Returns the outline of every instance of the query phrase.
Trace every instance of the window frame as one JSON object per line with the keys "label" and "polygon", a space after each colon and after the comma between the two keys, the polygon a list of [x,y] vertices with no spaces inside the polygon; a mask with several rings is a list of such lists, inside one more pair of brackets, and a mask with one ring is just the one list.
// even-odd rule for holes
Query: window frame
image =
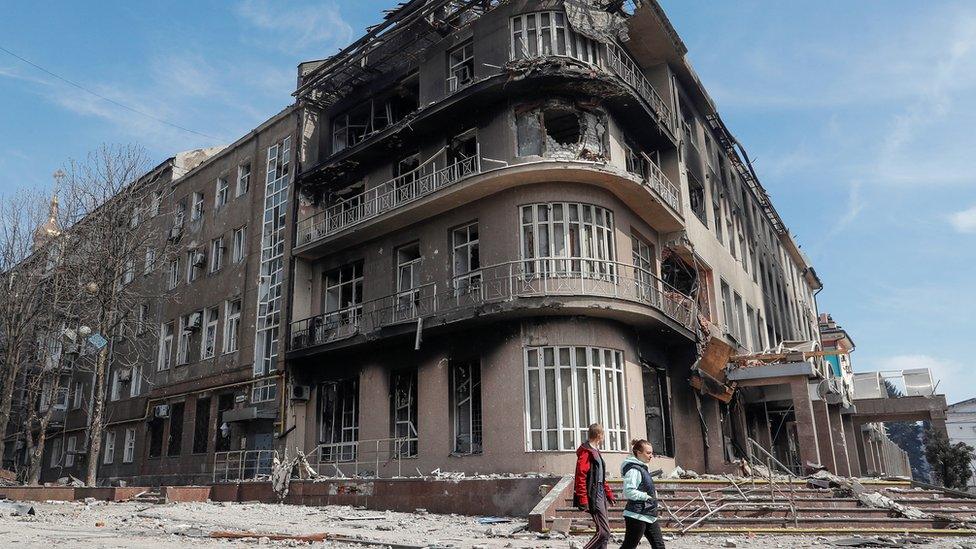
{"label": "window frame", "polygon": [[223,235],[211,240],[210,251],[210,260],[208,268],[210,274],[218,272],[222,267],[222,259],[225,248],[223,244]]}
{"label": "window frame", "polygon": [[115,457],[115,444],[116,434],[114,430],[106,430],[102,465],[110,465],[114,463]]}
{"label": "window frame", "polygon": [[[217,342],[217,335],[219,328],[219,307],[209,307],[203,310],[203,322],[200,355],[201,359],[209,359],[216,356]],[[209,353],[208,350],[208,342],[209,344]]]}
{"label": "window frame", "polygon": [[122,463],[131,463],[134,461],[135,453],[135,428],[131,427],[127,427],[124,431],[124,442]]}
{"label": "window frame", "polygon": [[[239,349],[240,330],[243,302],[241,298],[225,300],[225,309],[224,330],[222,346],[222,354],[236,353]],[[232,312],[233,308],[236,303],[236,312]]]}
{"label": "window frame", "polygon": [[215,190],[214,208],[216,212],[228,203],[230,198],[229,182],[225,176],[219,176],[216,181]]}
{"label": "window frame", "polygon": [[175,322],[171,321],[162,324],[160,330],[160,340],[157,361],[157,371],[167,371],[171,369],[173,365],[173,345],[175,326]]}
{"label": "window frame", "polygon": [[235,199],[245,195],[249,191],[251,170],[251,163],[248,161],[238,165],[237,172],[237,176],[235,188]]}

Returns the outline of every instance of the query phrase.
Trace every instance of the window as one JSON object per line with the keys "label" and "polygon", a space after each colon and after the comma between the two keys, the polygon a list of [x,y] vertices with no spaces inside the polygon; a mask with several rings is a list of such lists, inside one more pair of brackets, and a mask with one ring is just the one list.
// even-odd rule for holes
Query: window
{"label": "window", "polygon": [[155,190],[152,194],[151,199],[150,206],[149,210],[150,216],[154,217],[159,215],[162,199],[163,192],[160,190]]}
{"label": "window", "polygon": [[459,295],[472,290],[477,291],[481,285],[479,227],[477,221],[452,230],[453,274],[454,278],[453,283],[455,294]]}
{"label": "window", "polygon": [[155,248],[147,247],[145,251],[144,269],[143,274],[147,275],[153,271],[155,267],[156,252]]}
{"label": "window", "polygon": [[228,202],[229,198],[229,185],[227,179],[224,177],[218,177],[216,184],[215,197],[215,210],[218,210]]}
{"label": "window", "polygon": [[180,278],[180,270],[179,259],[177,258],[170,261],[168,279],[168,289],[172,290],[178,285]]}
{"label": "window", "polygon": [[116,401],[120,399],[121,389],[120,370],[117,368],[112,370],[110,385],[110,390],[109,401]]}
{"label": "window", "polygon": [[170,417],[169,421],[170,427],[169,437],[167,451],[167,456],[175,456],[180,454],[182,450],[182,444],[184,421],[184,414],[185,402],[178,402],[170,405]]}
{"label": "window", "polygon": [[691,209],[700,222],[707,227],[707,220],[705,190],[704,187],[698,179],[694,177],[691,171],[687,171],[689,187],[689,197]]}
{"label": "window", "polygon": [[164,423],[159,420],[152,420],[148,426],[149,448],[149,457],[152,458],[158,457],[162,454],[163,440],[163,431]]}
{"label": "window", "polygon": [[142,376],[142,364],[136,364],[131,367],[129,394],[130,397],[135,397],[139,396],[141,392]]}
{"label": "window", "polygon": [[50,467],[54,468],[60,464],[62,456],[62,438],[58,438],[53,440],[51,446],[50,463]]}
{"label": "window", "polygon": [[480,363],[476,361],[451,362],[452,391],[453,433],[454,442],[452,453],[464,455],[480,454],[482,450],[482,410],[480,376]]}
{"label": "window", "polygon": [[741,297],[738,293],[734,293],[735,323],[735,327],[734,334],[737,341],[743,346],[747,345],[746,336],[747,331],[743,307],[743,302]]}
{"label": "window", "polygon": [[206,453],[209,441],[210,429],[210,417],[211,399],[197,397],[195,405],[194,430],[192,452],[196,454]]}
{"label": "window", "polygon": [[183,225],[185,218],[187,206],[187,200],[185,196],[184,198],[179,201],[174,211],[174,227],[179,227]]}
{"label": "window", "polygon": [[414,243],[397,249],[397,317],[401,320],[415,318],[419,307],[421,294],[420,289],[420,270],[422,259],[419,243]]}
{"label": "window", "polygon": [[83,402],[84,383],[80,382],[75,382],[73,391],[72,398],[71,409],[80,409]]}
{"label": "window", "polygon": [[474,54],[473,43],[470,41],[448,52],[448,67],[447,90],[450,93],[458,90],[471,83],[474,78]]}
{"label": "window", "polygon": [[391,399],[392,424],[393,428],[392,437],[397,439],[394,453],[394,457],[416,457],[418,452],[418,444],[419,436],[417,428],[418,418],[417,395],[417,369],[395,371],[392,375],[391,386],[392,390]]}
{"label": "window", "polygon": [[162,325],[160,335],[160,343],[157,367],[157,371],[169,370],[171,366],[172,356],[173,336],[174,324],[171,322]]}
{"label": "window", "polygon": [[522,259],[533,259],[522,264],[526,274],[539,273],[553,273],[564,275],[599,277],[616,274],[614,260],[613,213],[604,208],[586,204],[568,203],[531,204],[521,207],[521,239]]}
{"label": "window", "polygon": [[229,353],[234,352],[238,350],[238,341],[240,328],[241,306],[241,299],[226,302],[225,309],[225,316],[223,340],[223,353]]}
{"label": "window", "polygon": [[105,444],[103,454],[103,464],[111,464],[114,462],[115,448],[115,432],[110,430],[105,432]]}
{"label": "window", "polygon": [[352,461],[356,459],[356,443],[358,439],[358,379],[354,377],[338,381],[326,382],[319,386],[320,403],[320,427],[319,442],[322,446],[322,461]]}
{"label": "window", "polygon": [[325,292],[323,310],[326,314],[325,320],[327,324],[343,325],[348,324],[355,324],[362,313],[363,277],[363,261],[358,261],[341,267],[327,273],[324,280]]}
{"label": "window", "polygon": [[202,339],[201,358],[212,358],[215,354],[219,312],[217,307],[213,307],[205,310],[204,315],[205,319],[204,334]]}
{"label": "window", "polygon": [[209,270],[211,274],[219,271],[222,265],[222,258],[224,251],[223,236],[212,240],[210,248],[210,266]]}
{"label": "window", "polygon": [[124,264],[124,268],[121,281],[124,286],[130,283],[134,280],[135,272],[135,260],[129,257]]}
{"label": "window", "polygon": [[724,325],[725,334],[734,335],[735,331],[734,325],[735,325],[734,315],[732,305],[731,291],[729,285],[723,280],[721,283],[721,293],[723,309]]}
{"label": "window", "polygon": [[232,259],[233,263],[239,263],[243,261],[245,257],[246,247],[246,227],[240,227],[234,230],[233,238]]}
{"label": "window", "polygon": [[587,439],[587,427],[592,423],[601,423],[605,429],[605,447],[611,451],[624,451],[628,449],[626,403],[623,353],[616,350],[591,347],[531,347],[525,349],[527,418],[526,448],[530,451],[571,451]]}
{"label": "window", "polygon": [[247,193],[249,189],[249,182],[251,170],[251,166],[249,162],[238,166],[237,181],[235,192],[235,197],[239,197]]}
{"label": "window", "polygon": [[198,220],[202,218],[204,214],[204,196],[202,192],[193,193],[192,201],[191,220],[192,221]]}
{"label": "window", "polygon": [[716,237],[720,244],[720,245],[724,245],[723,239],[723,235],[721,215],[721,206],[719,202],[715,198],[712,208],[713,210],[714,226]]}
{"label": "window", "polygon": [[191,333],[190,322],[190,315],[180,317],[180,321],[177,343],[177,352],[176,365],[183,365],[189,363],[189,350]]}
{"label": "window", "polygon": [[277,392],[277,383],[276,379],[272,378],[255,382],[254,386],[252,387],[251,404],[271,401],[275,400]]}
{"label": "window", "polygon": [[141,221],[141,207],[135,206],[132,211],[130,219],[130,228],[137,228]]}
{"label": "window", "polygon": [[195,250],[191,250],[186,253],[187,260],[186,279],[188,283],[195,281],[201,273],[203,267],[206,263],[206,257],[205,253]]}
{"label": "window", "polygon": [[634,277],[638,292],[638,296],[642,301],[656,303],[657,294],[656,290],[657,288],[655,276],[656,270],[656,256],[654,247],[635,234],[632,234],[632,261],[635,271]]}
{"label": "window", "polygon": [[372,133],[380,131],[401,120],[409,114],[417,110],[419,103],[419,74],[415,72],[408,75],[382,92],[332,119],[332,154],[336,153],[348,147],[356,146]]}
{"label": "window", "polygon": [[132,463],[134,459],[135,445],[135,428],[126,428],[124,432],[124,444],[123,463]]}
{"label": "window", "polygon": [[150,305],[143,303],[138,306],[136,328],[136,334],[139,335],[146,333],[148,319],[150,312]]}
{"label": "window", "polygon": [[77,445],[77,440],[76,436],[69,436],[67,440],[64,463],[65,467],[73,467],[74,463],[75,453]]}
{"label": "window", "polygon": [[597,62],[597,46],[594,41],[579,34],[567,27],[565,14],[560,12],[541,12],[512,17],[512,59],[519,59],[541,55],[565,55],[590,63]]}

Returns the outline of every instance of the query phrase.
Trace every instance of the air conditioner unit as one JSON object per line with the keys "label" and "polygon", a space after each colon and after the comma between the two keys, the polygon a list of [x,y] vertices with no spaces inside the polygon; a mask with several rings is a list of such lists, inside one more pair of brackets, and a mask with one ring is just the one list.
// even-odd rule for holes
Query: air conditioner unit
{"label": "air conditioner unit", "polygon": [[307,401],[310,397],[311,388],[307,385],[292,385],[291,395],[291,399],[294,400]]}
{"label": "air conditioner unit", "polygon": [[159,418],[168,418],[170,411],[170,406],[167,404],[162,404],[154,406],[154,417]]}
{"label": "air conditioner unit", "polygon": [[185,328],[189,330],[195,330],[200,328],[202,324],[202,315],[199,311],[191,314],[187,318],[187,322]]}
{"label": "air conditioner unit", "polygon": [[193,254],[192,258],[192,262],[194,266],[200,267],[206,265],[206,254],[198,252]]}
{"label": "air conditioner unit", "polygon": [[178,225],[171,228],[169,232],[169,240],[174,241],[179,240],[182,235],[183,229],[182,225]]}

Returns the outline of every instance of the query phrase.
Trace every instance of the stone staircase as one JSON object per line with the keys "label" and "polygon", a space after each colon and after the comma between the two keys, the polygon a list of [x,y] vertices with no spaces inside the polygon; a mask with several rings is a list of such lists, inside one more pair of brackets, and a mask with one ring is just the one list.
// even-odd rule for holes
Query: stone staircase
{"label": "stone staircase", "polygon": [[[808,486],[804,480],[780,481],[773,484],[760,480],[748,481],[692,480],[658,480],[656,484],[659,501],[659,518],[664,532],[711,533],[748,532],[761,533],[787,533],[808,532],[813,534],[846,533],[890,533],[907,531],[976,536],[976,499],[955,498],[939,490],[913,488],[908,481],[862,481],[866,490],[880,492],[900,504],[917,508],[933,516],[922,519],[904,518],[894,511],[865,506],[852,496],[836,496],[834,490]],[[559,526],[564,529],[568,519],[571,531],[593,531],[593,525],[589,515],[572,507],[572,477],[565,477],[553,490],[533,512],[529,525],[544,531],[550,529],[560,518]],[[624,501],[610,508],[610,528],[623,531],[624,526],[622,514]],[[622,487],[620,481],[610,482],[615,494],[621,495]]]}

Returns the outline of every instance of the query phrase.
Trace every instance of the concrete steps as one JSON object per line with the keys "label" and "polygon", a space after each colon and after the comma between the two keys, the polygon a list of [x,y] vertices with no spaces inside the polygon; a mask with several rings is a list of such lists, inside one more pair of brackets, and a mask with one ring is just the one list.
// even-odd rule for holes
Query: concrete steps
{"label": "concrete steps", "polygon": [[160,504],[165,503],[166,499],[158,488],[142,493],[133,498],[131,501],[147,504]]}
{"label": "concrete steps", "polygon": [[[791,486],[779,482],[772,489],[763,481],[739,483],[737,487],[728,481],[706,480],[668,480],[656,482],[659,501],[659,521],[665,531],[681,531],[712,511],[716,511],[690,531],[698,533],[717,533],[747,531],[767,532],[854,533],[875,533],[912,531],[936,534],[975,535],[976,530],[955,530],[961,525],[976,526],[976,499],[964,499],[948,496],[942,491],[913,489],[909,483],[876,481],[863,483],[868,490],[880,492],[901,504],[915,507],[934,516],[926,519],[907,519],[890,510],[864,506],[853,497],[835,497],[834,490],[812,487],[796,480]],[[570,482],[551,501],[542,521],[546,530],[558,519],[568,519],[574,531],[593,531],[593,524],[589,515],[572,506],[572,486]],[[610,509],[610,528],[621,531],[624,527],[622,501]],[[618,482],[611,482],[611,488],[619,495],[623,486]],[[796,515],[787,509],[791,491]],[[719,509],[724,504],[732,504]]]}

